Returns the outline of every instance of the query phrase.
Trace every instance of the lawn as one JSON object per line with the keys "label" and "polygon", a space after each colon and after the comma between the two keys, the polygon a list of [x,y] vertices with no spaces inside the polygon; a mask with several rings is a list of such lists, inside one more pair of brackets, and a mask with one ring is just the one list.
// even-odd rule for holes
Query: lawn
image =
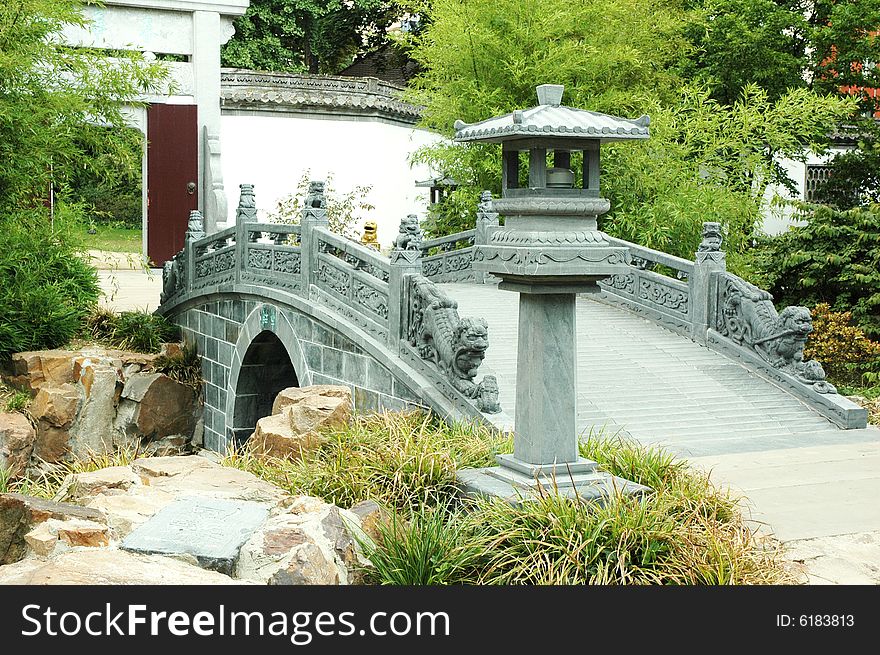
{"label": "lawn", "polygon": [[[102,224],[96,224],[94,227],[98,233],[84,235],[86,246],[90,249],[115,252],[140,253],[142,249],[142,230]],[[88,229],[83,227],[84,231]]]}

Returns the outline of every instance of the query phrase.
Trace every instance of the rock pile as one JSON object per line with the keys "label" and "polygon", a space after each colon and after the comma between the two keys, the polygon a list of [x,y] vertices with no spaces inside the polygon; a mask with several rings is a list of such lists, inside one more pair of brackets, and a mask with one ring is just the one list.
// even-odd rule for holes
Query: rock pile
{"label": "rock pile", "polygon": [[267,584],[282,585],[358,583],[364,566],[369,564],[361,552],[357,538],[368,539],[363,528],[375,523],[381,509],[374,503],[364,503],[348,511],[308,496],[294,496],[247,472],[221,466],[201,456],[139,458],[132,465],[70,475],[53,502],[12,494],[0,494],[0,565],[0,584]]}
{"label": "rock pile", "polygon": [[[139,441],[147,445],[149,452],[170,453],[178,452],[199,433],[197,428],[201,411],[196,390],[163,374],[149,371],[149,367],[158,356],[122,351],[91,348],[80,351],[47,351],[19,353],[12,356],[11,373],[5,378],[12,384],[31,393],[33,397],[29,410],[34,426],[22,415],[13,413],[0,414],[0,466],[11,470],[14,477],[23,476],[29,467],[41,462],[54,463],[130,446]],[[167,344],[166,349],[177,349],[177,344]]]}

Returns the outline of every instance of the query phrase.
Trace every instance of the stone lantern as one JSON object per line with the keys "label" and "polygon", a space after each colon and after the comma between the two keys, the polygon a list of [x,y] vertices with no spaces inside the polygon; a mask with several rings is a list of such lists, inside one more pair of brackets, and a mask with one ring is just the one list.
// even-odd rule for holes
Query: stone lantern
{"label": "stone lantern", "polygon": [[[498,288],[520,292],[514,454],[498,456],[498,467],[460,472],[460,480],[466,491],[513,498],[538,484],[555,485],[565,494],[594,498],[604,494],[612,484],[627,492],[642,489],[637,485],[596,471],[596,463],[579,457],[576,425],[577,363],[576,294],[599,292],[598,281],[623,271],[626,265],[627,250],[613,245],[597,226],[597,217],[610,209],[610,202],[600,196],[600,145],[605,142],[649,138],[649,117],[630,120],[561,105],[563,85],[538,85],[538,106],[472,124],[456,121],[455,141],[502,144],[502,197],[493,203],[495,211],[505,217],[505,226],[492,230],[487,243],[475,247],[474,269],[502,278]],[[577,181],[572,170],[573,153],[583,153],[582,173]],[[527,156],[527,179],[520,175]]]}

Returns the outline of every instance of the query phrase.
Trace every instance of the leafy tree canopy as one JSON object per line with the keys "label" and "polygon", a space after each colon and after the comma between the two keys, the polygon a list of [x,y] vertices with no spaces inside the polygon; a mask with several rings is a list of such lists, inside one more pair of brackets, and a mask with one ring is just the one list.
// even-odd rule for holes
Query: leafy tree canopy
{"label": "leafy tree canopy", "polygon": [[235,35],[222,49],[222,62],[225,66],[277,71],[323,73],[335,73],[349,64],[359,54],[375,49],[387,41],[387,29],[403,11],[394,0],[252,0],[247,13],[235,21]]}
{"label": "leafy tree canopy", "polygon": [[[132,134],[126,130],[106,130],[102,125],[124,125],[122,104],[156,88],[166,74],[160,62],[146,62],[138,53],[114,53],[114,58],[98,50],[66,47],[58,36],[67,25],[83,26],[82,3],[75,0],[7,0],[0,7],[0,209],[32,205],[47,198],[50,179],[62,188],[78,169],[90,169],[96,175],[108,178],[119,175],[121,169],[141,167],[131,144]],[[96,159],[85,155],[93,147],[112,155]]]}

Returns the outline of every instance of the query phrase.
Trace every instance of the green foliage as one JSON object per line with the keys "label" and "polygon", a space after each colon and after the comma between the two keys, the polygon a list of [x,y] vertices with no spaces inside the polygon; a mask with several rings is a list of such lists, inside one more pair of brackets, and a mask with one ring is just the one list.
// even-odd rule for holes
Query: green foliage
{"label": "green foliage", "polygon": [[185,345],[178,354],[170,355],[161,355],[155,359],[151,366],[152,371],[160,372],[177,381],[190,386],[200,392],[203,383],[202,376],[201,360],[195,348]]}
{"label": "green foliage", "polygon": [[724,104],[734,104],[747,86],[754,84],[766,91],[771,100],[782,97],[788,89],[807,86],[803,74],[808,25],[803,12],[803,0],[707,0],[695,3],[696,7],[687,15],[684,34],[693,47],[682,69],[683,77],[706,84],[715,99]]}
{"label": "green foliage", "polygon": [[678,33],[678,13],[660,0],[593,0],[575,3],[561,0],[436,0],[423,6],[429,25],[413,39],[412,55],[424,69],[413,81],[412,100],[425,106],[423,121],[426,126],[449,136],[455,119],[472,122],[535,104],[535,86],[549,81],[566,85],[566,103],[599,111],[639,114],[647,108],[646,100],[659,97],[673,98],[676,81],[668,71],[678,61],[684,44]]}
{"label": "green foliage", "polygon": [[[793,184],[773,161],[775,156],[801,157],[804,146],[821,150],[830,131],[855,108],[855,101],[817,95],[805,89],[775,88],[772,94],[744,78],[730,105],[714,100],[711,89],[682,79],[680,73],[688,68],[680,53],[688,53],[682,34],[689,23],[677,5],[646,0],[592,0],[580,3],[506,0],[460,3],[453,0],[431,2],[428,27],[413,39],[413,55],[423,66],[410,99],[426,106],[422,122],[428,127],[449,135],[456,119],[472,122],[535,104],[534,85],[550,81],[566,84],[565,104],[618,115],[650,114],[652,138],[643,143],[610,144],[603,149],[603,191],[613,204],[601,227],[613,235],[691,259],[699,242],[702,221],[719,221],[725,226],[728,250],[733,268],[752,240],[760,220],[762,195],[769,184]],[[472,203],[481,189],[500,191],[500,148],[494,146],[442,144],[422,148],[413,159],[461,183],[444,204],[431,212],[427,226],[431,236],[473,227]]]}
{"label": "green foliage", "polygon": [[235,35],[222,49],[222,64],[226,66],[267,70],[332,74],[349,65],[356,55],[375,49],[387,41],[387,30],[402,11],[398,4],[390,0],[252,0],[246,14],[235,21]]}
{"label": "green foliage", "polygon": [[78,333],[82,321],[97,303],[100,293],[96,271],[86,262],[77,234],[81,231],[80,208],[59,206],[53,227],[44,212],[38,210],[10,213],[0,219],[0,338],[0,358],[21,351],[55,348],[63,345]]}
{"label": "green foliage", "polygon": [[19,390],[6,384],[0,379],[0,407],[5,408],[1,411],[12,412],[25,412],[31,400],[30,394],[25,391]]}
{"label": "green foliage", "polygon": [[615,236],[691,260],[699,243],[702,221],[719,221],[725,228],[725,249],[731,256],[731,268],[736,270],[737,257],[746,251],[759,228],[764,191],[769,184],[790,182],[771,160],[774,154],[799,159],[805,146],[820,149],[819,145],[837,122],[851,111],[852,103],[841,99],[820,97],[804,89],[794,89],[772,103],[766,92],[751,84],[733,105],[722,105],[710,97],[708,90],[684,87],[679,103],[673,107],[657,106],[652,113],[651,138],[643,143],[626,143],[607,146],[604,161],[604,193],[611,200],[612,212],[602,221],[602,228]]}
{"label": "green foliage", "polygon": [[830,176],[817,190],[817,202],[834,206],[840,209],[848,209],[873,203],[880,203],[880,126],[872,119],[864,119],[854,124],[852,131],[859,135],[858,146],[855,150],[847,151],[838,154],[832,159]]}
{"label": "green foliage", "polygon": [[367,582],[390,585],[438,585],[476,583],[478,579],[476,564],[480,557],[480,544],[472,538],[473,527],[461,511],[444,505],[431,506],[424,505],[417,508],[407,521],[396,515],[387,523],[379,523],[377,527],[379,534],[378,543],[362,542],[362,546],[369,554],[372,566],[365,571]]}
{"label": "green foliage", "polygon": [[873,98],[864,90],[880,87],[880,70],[873,64],[880,61],[880,41],[877,37],[877,30],[880,25],[880,0],[816,0],[810,20],[812,30],[810,35],[811,55],[814,89],[836,94],[842,88],[858,97],[865,112],[872,112],[880,109],[880,98]]}
{"label": "green foliage", "polygon": [[248,471],[296,494],[314,495],[345,508],[365,500],[375,500],[408,516],[422,505],[448,504],[456,494],[455,472],[458,467],[492,466],[495,453],[512,451],[511,439],[499,438],[482,426],[445,423],[430,416],[418,413],[386,414],[361,415],[344,429],[326,434],[323,447],[299,460],[285,460],[258,456],[246,449],[231,453],[222,463]]}
{"label": "green foliage", "polygon": [[[368,202],[367,198],[372,189],[371,185],[358,185],[351,192],[341,193],[333,187],[333,176],[330,172],[325,179],[324,195],[329,229],[338,234],[351,238],[356,237],[356,225],[366,213],[376,208]],[[269,215],[270,221],[295,224],[299,223],[304,201],[307,195],[311,178],[310,169],[305,169],[294,192],[278,201],[275,212]]]}
{"label": "green foliage", "polygon": [[820,303],[811,310],[813,321],[813,331],[808,338],[804,353],[806,359],[814,358],[821,362],[830,379],[836,384],[844,384],[857,385],[872,378],[876,381],[880,373],[880,342],[867,339],[862,330],[850,324],[852,317],[851,312],[834,312],[827,303]]}
{"label": "green foliage", "polygon": [[87,317],[87,325],[91,337],[112,347],[146,353],[158,353],[163,343],[176,342],[181,338],[179,328],[171,323],[161,315],[144,311],[126,311],[117,314],[105,309],[99,309]]}
{"label": "green foliage", "polygon": [[442,505],[413,512],[406,523],[399,518],[381,526],[378,542],[364,545],[374,566],[366,572],[370,581],[386,584],[764,584],[791,581],[776,549],[766,547],[745,524],[735,500],[714,488],[705,475],[692,470],[663,451],[639,446],[623,440],[595,437],[582,446],[582,453],[595,457],[606,470],[653,484],[653,491],[644,498],[613,496],[604,504],[567,499],[551,487],[515,506],[499,499],[473,501],[455,509]]}
{"label": "green foliage", "polygon": [[832,310],[839,312],[851,311],[856,324],[870,337],[880,336],[880,205],[841,211],[828,206],[801,205],[803,224],[791,228],[788,232],[761,240],[752,258],[756,274],[753,281],[770,291],[779,305],[796,305],[814,306],[820,303],[828,303]]}
{"label": "green foliage", "polygon": [[50,182],[63,191],[77,171],[88,170],[97,179],[116,179],[120,169],[134,164],[116,157],[90,157],[88,153],[96,151],[121,153],[132,136],[125,130],[109,130],[99,125],[125,125],[121,110],[123,102],[158,88],[167,73],[160,62],[147,63],[139,53],[117,53],[113,59],[99,50],[65,47],[58,35],[67,26],[86,26],[81,12],[82,4],[76,0],[11,0],[0,5],[0,211],[13,207],[30,207],[49,196]]}

